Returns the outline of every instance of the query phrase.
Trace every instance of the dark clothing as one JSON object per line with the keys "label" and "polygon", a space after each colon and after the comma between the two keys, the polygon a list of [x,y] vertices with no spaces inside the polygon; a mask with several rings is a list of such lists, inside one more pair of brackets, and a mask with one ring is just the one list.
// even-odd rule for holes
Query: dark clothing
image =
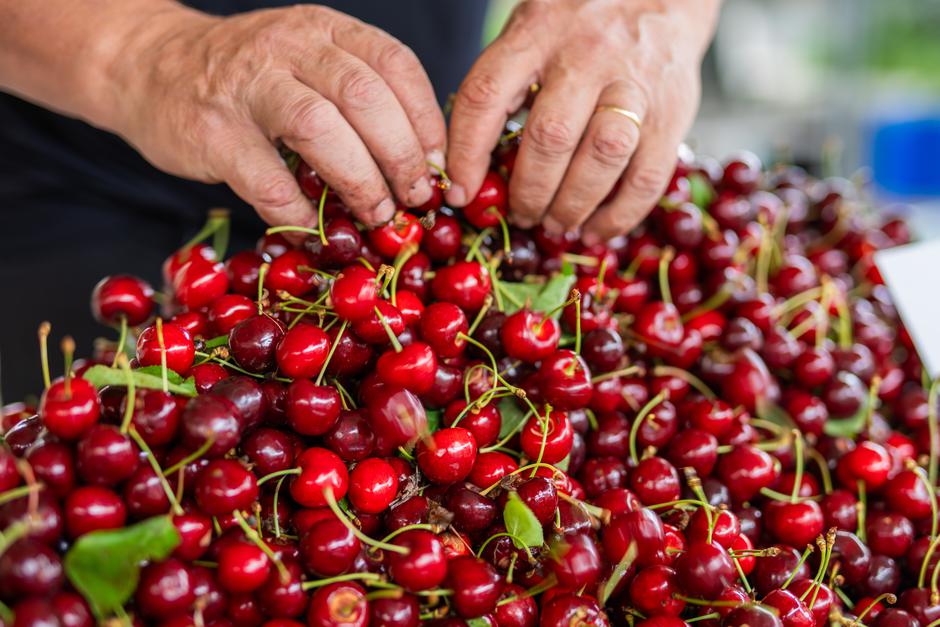
{"label": "dark clothing", "polygon": [[[6,403],[40,389],[41,380],[34,330],[43,319],[53,322],[53,338],[72,333],[82,354],[89,354],[93,337],[111,333],[93,322],[87,303],[94,283],[106,274],[129,273],[144,277],[158,287],[161,261],[199,227],[210,207],[233,208],[233,245],[248,245],[264,228],[253,212],[224,185],[207,185],[179,179],[156,170],[118,137],[0,93],[0,200],[3,218],[0,234],[0,290],[5,305],[0,311],[0,389]],[[322,2],[391,33],[413,49],[422,61],[442,102],[455,90],[479,51],[486,1],[477,0],[330,0]],[[274,0],[194,0],[186,4],[210,13],[227,14],[291,4]]]}

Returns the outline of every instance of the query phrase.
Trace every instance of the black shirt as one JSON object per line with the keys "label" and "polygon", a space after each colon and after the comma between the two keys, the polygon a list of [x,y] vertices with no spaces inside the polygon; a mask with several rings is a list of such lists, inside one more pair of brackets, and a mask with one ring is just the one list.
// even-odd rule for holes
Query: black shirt
{"label": "black shirt", "polygon": [[[197,229],[209,207],[232,207],[236,242],[244,245],[263,228],[251,210],[224,185],[208,185],[179,179],[156,170],[119,138],[80,122],[51,112],[8,95],[0,94],[0,279],[0,371],[4,403],[39,389],[40,379],[34,329],[43,319],[53,321],[53,338],[68,333],[75,335],[81,352],[88,354],[94,335],[112,336],[108,330],[94,324],[89,314],[88,299],[95,282],[105,274],[134,273],[157,284],[160,261]],[[414,50],[426,68],[441,102],[456,89],[480,49],[485,0],[331,0],[324,3],[389,32]],[[207,12],[221,15],[291,4],[275,0],[196,0],[185,3]]]}

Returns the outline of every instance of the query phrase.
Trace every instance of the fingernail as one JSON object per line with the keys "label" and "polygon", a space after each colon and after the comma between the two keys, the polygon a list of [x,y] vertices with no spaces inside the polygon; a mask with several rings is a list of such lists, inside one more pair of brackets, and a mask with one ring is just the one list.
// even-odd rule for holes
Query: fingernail
{"label": "fingernail", "polygon": [[391,220],[394,215],[396,208],[394,201],[390,198],[386,198],[377,205],[373,211],[373,215],[377,224],[383,224]]}
{"label": "fingernail", "polygon": [[559,221],[549,216],[543,219],[543,227],[546,232],[553,234],[561,233],[564,229],[563,225]]}
{"label": "fingernail", "polygon": [[419,206],[430,200],[432,193],[432,189],[428,177],[421,177],[411,186],[407,195],[407,205],[413,207]]}
{"label": "fingernail", "polygon": [[427,154],[426,158],[429,164],[429,171],[433,174],[440,174],[439,169],[442,170],[446,169],[446,159],[442,150],[433,150]]}
{"label": "fingernail", "polygon": [[585,232],[582,236],[583,243],[587,246],[593,246],[601,243],[601,239],[600,236],[593,232]]}
{"label": "fingernail", "polygon": [[466,191],[460,184],[452,184],[446,195],[447,200],[449,204],[459,207],[464,206],[467,202]]}

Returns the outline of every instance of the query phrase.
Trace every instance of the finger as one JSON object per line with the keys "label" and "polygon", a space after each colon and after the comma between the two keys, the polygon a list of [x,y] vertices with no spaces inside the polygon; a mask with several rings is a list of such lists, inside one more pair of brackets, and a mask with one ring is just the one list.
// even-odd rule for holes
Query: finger
{"label": "finger", "polygon": [[646,96],[633,82],[620,81],[604,89],[598,101],[598,107],[595,111],[558,191],[543,222],[544,227],[551,232],[561,232],[579,227],[603,201],[623,174],[638,144],[641,130],[635,121],[615,110],[602,107],[615,107],[634,112],[641,121],[646,114]]}
{"label": "finger", "polygon": [[452,185],[446,196],[448,203],[460,207],[475,197],[489,168],[491,151],[496,145],[509,115],[523,104],[531,86],[537,80],[543,54],[538,46],[523,44],[522,35],[510,37],[507,33],[484,51],[475,63],[459,88],[455,98],[449,124],[447,161]]}
{"label": "finger", "polygon": [[522,228],[529,228],[541,220],[559,187],[598,100],[600,84],[581,73],[556,65],[546,76],[527,120],[509,186],[509,204],[513,221]]}
{"label": "finger", "polygon": [[261,218],[271,226],[289,225],[293,226],[312,227],[316,225],[316,215],[310,202],[304,195],[272,143],[257,128],[247,127],[237,131],[233,136],[238,138],[229,147],[221,146],[218,152],[221,162],[217,176],[226,182],[241,198],[254,207]]}
{"label": "finger", "polygon": [[301,57],[296,63],[297,79],[308,85],[334,104],[362,139],[399,199],[408,206],[417,206],[429,200],[432,194],[425,154],[410,121],[400,103],[384,79],[363,61],[337,47],[329,46],[317,54]]}
{"label": "finger", "polygon": [[395,38],[372,26],[355,20],[350,28],[333,39],[340,47],[363,60],[376,72],[383,77],[399,101],[412,125],[428,161],[440,167],[445,168],[446,127],[445,120],[428,75],[413,51]]}
{"label": "finger", "polygon": [[302,157],[336,192],[357,218],[368,226],[375,226],[388,221],[394,214],[395,204],[385,180],[363,141],[331,102],[291,77],[285,76],[271,81],[263,91],[264,99],[251,105],[256,119],[272,138],[279,138]]}
{"label": "finger", "polygon": [[674,133],[657,133],[651,128],[649,134],[645,133],[628,167],[622,184],[612,200],[597,210],[588,220],[583,229],[583,239],[586,244],[594,244],[627,232],[639,223],[654,207],[663,193],[674,169],[680,138],[673,137]]}

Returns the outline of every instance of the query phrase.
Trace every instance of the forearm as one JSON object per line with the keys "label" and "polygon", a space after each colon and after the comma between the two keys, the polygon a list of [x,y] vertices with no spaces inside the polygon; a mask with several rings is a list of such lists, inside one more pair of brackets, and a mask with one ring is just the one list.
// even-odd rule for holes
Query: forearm
{"label": "forearm", "polygon": [[45,0],[40,3],[25,3],[18,0],[0,0],[0,89],[107,129],[114,130],[123,85],[126,81],[125,61],[143,46],[153,45],[158,33],[172,21],[179,19],[191,11],[173,0]]}

